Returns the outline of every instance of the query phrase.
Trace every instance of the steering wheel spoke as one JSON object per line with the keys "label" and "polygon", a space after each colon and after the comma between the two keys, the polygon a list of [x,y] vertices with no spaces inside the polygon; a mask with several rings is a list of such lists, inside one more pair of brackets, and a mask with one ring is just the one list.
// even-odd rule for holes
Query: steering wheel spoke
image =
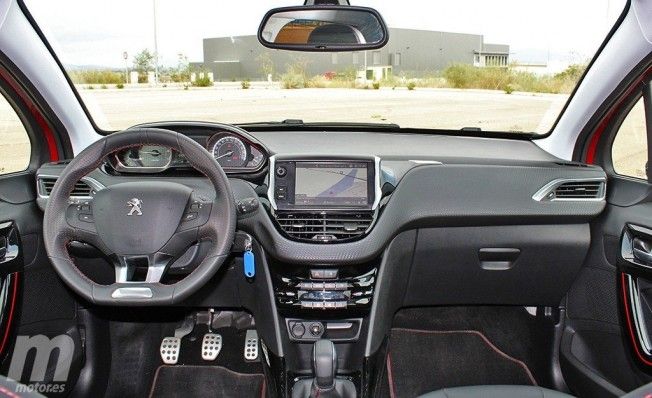
{"label": "steering wheel spoke", "polygon": [[[115,269],[116,283],[120,284],[132,282],[145,283],[151,284],[154,283],[160,283],[165,273],[176,257],[167,254],[159,252],[145,256],[115,256]],[[135,281],[134,278],[138,275],[139,268],[147,269],[144,277],[144,281]]]}

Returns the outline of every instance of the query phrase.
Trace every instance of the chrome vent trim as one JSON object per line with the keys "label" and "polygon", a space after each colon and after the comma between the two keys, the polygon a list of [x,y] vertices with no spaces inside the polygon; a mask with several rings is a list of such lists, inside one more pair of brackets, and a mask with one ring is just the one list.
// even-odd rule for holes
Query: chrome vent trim
{"label": "chrome vent trim", "polygon": [[[89,177],[84,177],[79,181],[77,182],[70,195],[71,198],[82,199],[90,199],[100,190],[105,187],[97,181]],[[37,192],[39,197],[45,199],[49,198],[51,192],[58,178],[57,176],[51,176],[39,175],[37,178]]]}
{"label": "chrome vent trim", "polygon": [[547,201],[604,201],[606,197],[606,178],[580,178],[576,179],[557,179],[547,184],[533,195],[533,199],[540,202]]}
{"label": "chrome vent trim", "polygon": [[374,211],[353,211],[339,212],[317,211],[313,212],[299,211],[280,211],[275,214],[276,222],[284,233],[293,240],[309,242],[328,243],[338,243],[353,240],[363,236],[369,231],[373,224],[374,220]]}

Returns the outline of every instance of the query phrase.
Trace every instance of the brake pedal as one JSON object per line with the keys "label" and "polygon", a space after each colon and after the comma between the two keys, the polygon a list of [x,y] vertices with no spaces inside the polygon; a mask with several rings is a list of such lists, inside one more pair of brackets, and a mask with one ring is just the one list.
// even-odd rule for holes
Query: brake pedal
{"label": "brake pedal", "polygon": [[244,357],[246,361],[257,361],[259,354],[259,342],[258,335],[256,330],[247,330],[245,340]]}
{"label": "brake pedal", "polygon": [[162,341],[160,348],[160,352],[163,363],[169,365],[173,365],[177,364],[180,352],[181,339],[177,337],[165,337]]}
{"label": "brake pedal", "polygon": [[202,359],[206,361],[214,361],[219,354],[222,348],[222,336],[218,334],[210,333],[206,333],[203,338],[202,343]]}

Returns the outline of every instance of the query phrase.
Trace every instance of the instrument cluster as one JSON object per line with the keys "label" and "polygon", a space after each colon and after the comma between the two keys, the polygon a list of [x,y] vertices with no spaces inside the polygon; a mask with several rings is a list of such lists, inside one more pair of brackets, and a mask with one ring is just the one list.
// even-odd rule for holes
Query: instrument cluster
{"label": "instrument cluster", "polygon": [[[268,157],[264,148],[248,138],[230,131],[214,131],[209,134],[198,137],[192,137],[209,151],[227,174],[251,174],[260,171],[267,163]],[[136,147],[128,148],[111,154],[108,159],[108,164],[116,171],[120,173],[160,173],[175,169],[190,169],[191,165],[184,155],[170,148],[154,145],[144,145]]]}

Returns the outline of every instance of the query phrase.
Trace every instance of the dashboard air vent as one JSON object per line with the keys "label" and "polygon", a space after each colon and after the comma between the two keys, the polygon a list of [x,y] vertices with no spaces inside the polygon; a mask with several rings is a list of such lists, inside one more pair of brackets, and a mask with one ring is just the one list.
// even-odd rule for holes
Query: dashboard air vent
{"label": "dashboard air vent", "polygon": [[592,179],[562,179],[553,181],[542,188],[532,198],[538,201],[599,201],[605,199],[606,191],[606,179],[602,178],[596,178]]}
{"label": "dashboard air vent", "polygon": [[555,199],[598,199],[602,197],[604,182],[602,181],[579,181],[575,182],[567,182],[560,185],[554,191]]}
{"label": "dashboard air vent", "polygon": [[294,212],[284,211],[276,213],[276,219],[281,229],[291,238],[302,241],[329,243],[341,242],[351,240],[360,237],[366,233],[372,225],[374,217],[372,211],[347,212]]}
{"label": "dashboard air vent", "polygon": [[[85,181],[82,180],[77,182],[70,196],[73,197],[91,197],[95,193],[92,187]],[[41,196],[48,197],[51,193],[56,182],[56,178],[45,177],[41,177],[39,180],[39,192]]]}

